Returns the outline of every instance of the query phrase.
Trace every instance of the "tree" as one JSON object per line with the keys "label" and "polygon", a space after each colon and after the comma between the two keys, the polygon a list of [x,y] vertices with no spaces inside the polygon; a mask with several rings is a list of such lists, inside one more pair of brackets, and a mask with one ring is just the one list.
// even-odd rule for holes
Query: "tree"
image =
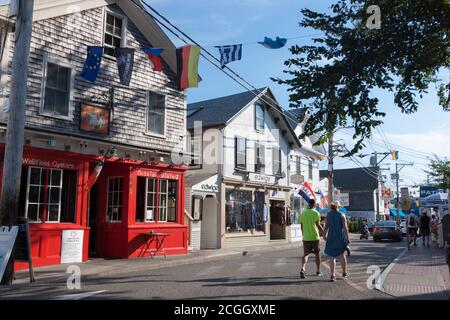
{"label": "tree", "polygon": [[[317,134],[321,137],[317,144],[325,143],[335,128],[342,126],[353,126],[355,144],[348,154],[354,154],[364,146],[363,139],[371,136],[374,129],[381,124],[385,113],[379,110],[379,101],[373,93],[373,89],[382,89],[394,93],[394,104],[407,114],[415,112],[418,108],[418,98],[423,96],[432,85],[436,86],[440,104],[444,110],[450,111],[450,79],[439,79],[440,74],[450,71],[450,0],[422,0],[418,1],[402,0],[338,0],[331,8],[331,13],[320,13],[307,9],[300,10],[303,17],[299,25],[303,28],[312,28],[324,33],[322,37],[313,38],[313,45],[293,45],[290,49],[293,57],[285,61],[287,79],[272,78],[276,83],[288,85],[290,108],[308,108],[312,114],[305,126],[301,139],[312,134]],[[381,15],[379,29],[371,21],[374,14],[373,8],[379,8]]]}
{"label": "tree", "polygon": [[429,166],[429,170],[424,171],[430,175],[432,180],[433,184],[439,188],[446,189],[450,189],[450,160],[446,159],[440,159],[436,156],[435,159],[431,159]]}

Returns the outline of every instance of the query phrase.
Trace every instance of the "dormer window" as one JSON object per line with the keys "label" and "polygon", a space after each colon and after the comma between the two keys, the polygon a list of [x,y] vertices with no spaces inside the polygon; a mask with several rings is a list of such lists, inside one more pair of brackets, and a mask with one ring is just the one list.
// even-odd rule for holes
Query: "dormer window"
{"label": "dormer window", "polygon": [[265,119],[265,112],[264,107],[262,104],[258,103],[256,104],[255,105],[255,130],[261,132],[263,132],[265,127],[264,125]]}
{"label": "dormer window", "polygon": [[106,17],[104,35],[104,53],[106,56],[114,58],[115,56],[115,49],[117,48],[124,47],[125,43],[125,39],[126,19],[120,16],[113,14],[110,12],[106,12]]}

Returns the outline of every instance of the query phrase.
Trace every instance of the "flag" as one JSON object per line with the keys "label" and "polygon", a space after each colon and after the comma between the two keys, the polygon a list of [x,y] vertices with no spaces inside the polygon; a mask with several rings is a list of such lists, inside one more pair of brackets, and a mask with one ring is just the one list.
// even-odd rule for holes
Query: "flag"
{"label": "flag", "polygon": [[392,159],[393,160],[398,160],[398,151],[393,150],[391,151]]}
{"label": "flag", "polygon": [[199,78],[198,73],[198,67],[200,52],[200,47],[193,45],[187,45],[176,50],[177,64],[177,81],[179,90],[183,90],[187,88],[194,87],[198,87]]}
{"label": "flag", "polygon": [[115,51],[116,60],[117,62],[119,75],[121,84],[124,85],[129,86],[133,70],[134,62],[134,49],[130,48],[116,48]]}
{"label": "flag", "polygon": [[85,191],[89,191],[95,183],[101,172],[105,162],[105,158],[104,156],[96,166],[93,171],[90,175],[85,185]]}
{"label": "flag", "polygon": [[322,208],[327,208],[328,206],[328,198],[327,194],[326,196],[320,191],[322,190],[318,190],[317,189],[316,194],[319,198],[319,207]]}
{"label": "flag", "polygon": [[224,68],[226,64],[232,62],[232,61],[241,60],[242,54],[242,44],[238,44],[240,45],[235,45],[217,46],[221,55],[221,64],[222,68]]}
{"label": "flag", "polygon": [[300,188],[299,192],[297,193],[301,196],[302,196],[308,203],[310,199],[316,199],[316,198],[315,194],[310,185],[306,182],[304,182]]}
{"label": "flag", "polygon": [[87,56],[82,73],[81,72],[81,77],[89,81],[94,82],[95,82],[99,72],[102,59],[103,55],[103,47],[97,46],[88,46],[87,49]]}
{"label": "flag", "polygon": [[267,48],[272,49],[277,49],[281,48],[287,43],[287,39],[283,38],[276,37],[276,40],[270,39],[272,38],[265,37],[263,42],[257,42]]}
{"label": "flag", "polygon": [[163,70],[164,67],[163,62],[161,58],[161,53],[162,53],[164,49],[156,48],[142,48],[143,52],[146,53],[153,67],[153,70],[158,72]]}

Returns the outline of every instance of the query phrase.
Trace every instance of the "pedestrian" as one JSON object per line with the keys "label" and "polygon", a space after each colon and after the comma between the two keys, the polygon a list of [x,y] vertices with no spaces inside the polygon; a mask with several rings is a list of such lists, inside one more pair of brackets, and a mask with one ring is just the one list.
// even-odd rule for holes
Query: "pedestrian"
{"label": "pedestrian", "polygon": [[305,209],[300,216],[300,220],[303,237],[303,247],[304,253],[302,259],[300,273],[300,277],[305,280],[306,276],[306,272],[305,267],[308,261],[308,257],[311,253],[315,253],[315,259],[317,270],[316,275],[321,276],[323,275],[320,269],[321,260],[320,257],[320,249],[319,245],[320,239],[320,233],[324,232],[320,222],[321,218],[319,212],[314,209],[316,203],[314,199],[310,199],[308,203],[308,209]]}
{"label": "pedestrian", "polygon": [[431,217],[430,227],[433,238],[432,237],[433,242],[437,242],[438,240],[438,229],[439,221],[434,214]]}
{"label": "pedestrian", "polygon": [[331,210],[327,215],[323,238],[326,241],[325,252],[330,258],[331,277],[330,279],[331,283],[336,281],[335,269],[336,263],[336,259],[339,258],[343,272],[343,277],[348,278],[347,265],[347,258],[345,253],[350,242],[348,233],[349,233],[345,215],[338,211],[340,204],[337,200],[335,203],[331,205]]}
{"label": "pedestrian", "polygon": [[409,215],[408,215],[406,221],[407,219],[408,233],[409,237],[412,237],[414,241],[414,246],[417,246],[416,242],[417,236],[417,232],[418,222],[413,210],[411,210]]}
{"label": "pedestrian", "polygon": [[430,218],[424,210],[419,220],[419,228],[422,239],[423,246],[431,247],[430,246]]}

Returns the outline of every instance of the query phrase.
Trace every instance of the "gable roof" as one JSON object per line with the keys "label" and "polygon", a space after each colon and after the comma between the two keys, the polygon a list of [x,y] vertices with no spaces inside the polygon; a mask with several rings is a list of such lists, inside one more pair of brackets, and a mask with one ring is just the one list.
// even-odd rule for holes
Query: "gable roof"
{"label": "gable roof", "polygon": [[[147,41],[155,47],[168,48],[162,52],[162,57],[173,71],[176,72],[177,68],[175,53],[176,47],[162,30],[153,18],[147,13],[140,0],[35,0],[34,5],[33,21],[37,21],[54,18],[72,13],[80,12],[114,4],[118,5],[139,30]],[[7,16],[8,14],[9,5],[0,6],[0,15]]]}
{"label": "gable roof", "polygon": [[[306,108],[296,108],[298,109],[294,109],[284,110],[285,115],[289,123],[294,130],[296,129],[298,125],[300,125],[306,111]],[[297,121],[294,120],[297,119]]]}
{"label": "gable roof", "polygon": [[[341,190],[348,191],[372,191],[378,188],[378,182],[376,177],[378,171],[378,167],[369,167],[365,168],[360,168],[338,169],[334,169],[333,172],[334,177],[333,182],[335,187]],[[320,170],[320,179],[326,178],[328,174],[328,170]]]}
{"label": "gable roof", "polygon": [[289,133],[291,137],[289,141],[301,148],[301,144],[292,127],[289,123],[283,110],[276,101],[269,87],[265,87],[260,89],[249,91],[223,97],[211,99],[194,103],[188,104],[187,128],[191,130],[194,126],[194,121],[202,121],[202,128],[225,126],[247,106],[264,96],[266,101],[269,100],[273,101],[268,110],[272,113],[277,113],[274,117],[282,120],[279,125]]}

